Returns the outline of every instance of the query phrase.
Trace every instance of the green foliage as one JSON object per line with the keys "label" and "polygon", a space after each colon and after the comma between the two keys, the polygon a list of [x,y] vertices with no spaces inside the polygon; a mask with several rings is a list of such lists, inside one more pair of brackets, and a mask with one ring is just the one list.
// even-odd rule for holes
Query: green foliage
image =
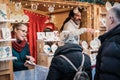
{"label": "green foliage", "polygon": [[86,2],[98,4],[104,4],[106,3],[102,0],[80,0],[78,1],[85,2]]}

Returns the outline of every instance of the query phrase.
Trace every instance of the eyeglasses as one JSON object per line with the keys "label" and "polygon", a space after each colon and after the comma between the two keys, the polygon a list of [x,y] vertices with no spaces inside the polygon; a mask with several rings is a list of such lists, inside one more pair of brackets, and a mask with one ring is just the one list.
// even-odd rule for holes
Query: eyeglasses
{"label": "eyeglasses", "polygon": [[27,34],[29,33],[25,30],[19,29],[16,30],[19,30]]}

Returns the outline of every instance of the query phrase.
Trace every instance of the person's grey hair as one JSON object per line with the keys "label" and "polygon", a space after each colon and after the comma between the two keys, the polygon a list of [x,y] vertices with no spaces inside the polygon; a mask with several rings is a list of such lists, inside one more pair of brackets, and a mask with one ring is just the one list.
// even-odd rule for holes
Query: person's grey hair
{"label": "person's grey hair", "polygon": [[118,20],[119,22],[120,20],[120,8],[118,7],[113,7],[111,10],[115,15]]}
{"label": "person's grey hair", "polygon": [[78,35],[71,34],[70,32],[64,33],[63,31],[61,34],[61,39],[66,45],[66,43],[75,44],[79,44],[79,39]]}

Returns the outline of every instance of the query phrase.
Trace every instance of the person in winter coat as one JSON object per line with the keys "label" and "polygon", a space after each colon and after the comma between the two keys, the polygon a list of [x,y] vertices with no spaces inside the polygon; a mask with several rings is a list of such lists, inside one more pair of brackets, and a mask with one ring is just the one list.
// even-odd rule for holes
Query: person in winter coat
{"label": "person in winter coat", "polygon": [[116,5],[118,6],[115,6],[108,11],[106,17],[106,24],[108,31],[104,34],[100,36],[99,37],[99,38],[101,42],[101,47],[99,49],[97,57],[96,68],[95,80],[120,80],[120,67],[119,69],[120,65],[120,5]]}
{"label": "person in winter coat", "polygon": [[[50,66],[47,78],[46,80],[73,80],[74,76],[76,72],[72,66],[64,59],[60,56],[58,55],[63,55],[67,57],[75,66],[77,68],[81,65],[82,59],[82,53],[83,55],[82,50],[83,50],[81,46],[79,44],[78,46],[78,41],[76,40],[76,36],[72,36],[68,34],[63,40],[64,41],[64,45],[59,46],[55,53]],[[88,55],[84,54],[85,56],[84,68],[85,70],[88,74],[91,79],[92,74],[91,73],[91,66],[90,57]],[[62,36],[64,36],[63,34]]]}

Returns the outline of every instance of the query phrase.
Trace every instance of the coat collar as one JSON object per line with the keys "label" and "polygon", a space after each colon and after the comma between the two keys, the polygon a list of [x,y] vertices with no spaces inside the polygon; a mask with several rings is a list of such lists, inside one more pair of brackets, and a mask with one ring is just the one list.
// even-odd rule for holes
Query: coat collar
{"label": "coat collar", "polygon": [[120,36],[120,24],[118,25],[114,28],[104,34],[100,36],[99,37],[99,38],[102,44],[106,39],[108,39],[113,36],[119,34]]}
{"label": "coat collar", "polygon": [[82,52],[83,48],[82,50],[82,47],[77,44],[72,44],[68,43],[70,44],[66,44],[63,46],[58,47],[58,49],[56,51],[54,56],[56,56],[62,54],[66,54],[72,51],[78,51]]}

